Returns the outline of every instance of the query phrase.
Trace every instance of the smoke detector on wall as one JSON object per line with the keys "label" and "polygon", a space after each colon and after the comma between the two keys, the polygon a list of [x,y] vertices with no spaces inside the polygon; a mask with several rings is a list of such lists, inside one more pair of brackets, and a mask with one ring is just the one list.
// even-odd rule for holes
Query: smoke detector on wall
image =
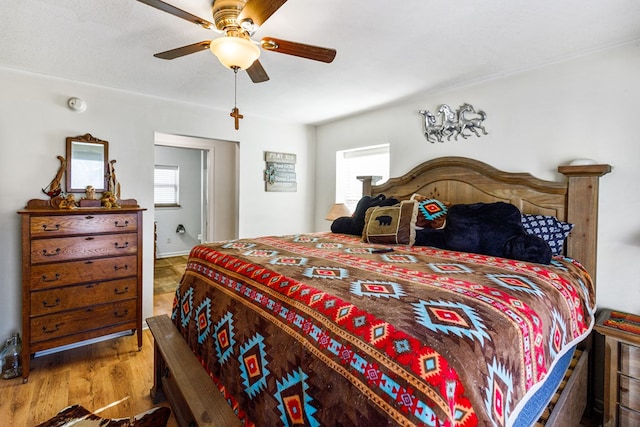
{"label": "smoke detector on wall", "polygon": [[78,112],[82,112],[86,110],[86,105],[85,101],[81,99],[76,97],[73,97],[68,99],[67,103],[69,108],[73,111]]}

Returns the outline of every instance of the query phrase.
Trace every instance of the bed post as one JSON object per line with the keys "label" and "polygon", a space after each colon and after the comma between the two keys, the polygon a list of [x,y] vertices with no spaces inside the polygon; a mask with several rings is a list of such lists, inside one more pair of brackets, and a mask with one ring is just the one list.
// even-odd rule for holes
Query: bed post
{"label": "bed post", "polygon": [[599,178],[611,171],[611,166],[607,164],[597,164],[595,165],[579,165],[574,166],[568,165],[558,167],[558,171],[568,177],[567,212],[567,222],[574,224],[570,239],[567,240],[567,256],[580,261],[589,273],[595,283],[596,277],[598,205]]}
{"label": "bed post", "polygon": [[356,178],[362,182],[362,195],[365,196],[372,196],[372,186],[378,181],[383,178],[380,176],[357,176]]}

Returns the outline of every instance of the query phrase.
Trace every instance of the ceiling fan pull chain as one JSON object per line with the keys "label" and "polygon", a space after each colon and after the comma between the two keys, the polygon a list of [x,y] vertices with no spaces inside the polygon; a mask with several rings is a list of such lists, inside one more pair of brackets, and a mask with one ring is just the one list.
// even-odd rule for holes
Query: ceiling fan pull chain
{"label": "ceiling fan pull chain", "polygon": [[234,107],[231,113],[230,112],[230,116],[234,118],[235,124],[235,129],[239,131],[239,120],[243,118],[243,115],[241,115],[238,108],[237,107],[237,76],[239,68],[238,66],[232,68],[234,72]]}
{"label": "ceiling fan pull chain", "polygon": [[238,107],[237,106],[237,81],[238,67],[234,67],[233,69],[234,73],[234,108]]}

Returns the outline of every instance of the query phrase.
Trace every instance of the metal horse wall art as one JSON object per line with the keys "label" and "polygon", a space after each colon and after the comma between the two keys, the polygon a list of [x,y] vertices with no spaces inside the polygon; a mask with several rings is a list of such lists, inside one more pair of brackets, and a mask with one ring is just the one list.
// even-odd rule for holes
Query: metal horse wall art
{"label": "metal horse wall art", "polygon": [[[429,111],[420,109],[419,114],[424,115],[423,132],[425,137],[430,143],[438,142],[450,141],[452,136],[457,141],[459,135],[466,139],[472,135],[464,132],[468,130],[480,138],[480,130],[484,136],[488,134],[483,124],[487,114],[481,110],[476,110],[471,104],[465,103],[456,111],[446,104],[442,104],[438,109],[435,115]],[[439,122],[437,121],[439,116],[443,116]]]}

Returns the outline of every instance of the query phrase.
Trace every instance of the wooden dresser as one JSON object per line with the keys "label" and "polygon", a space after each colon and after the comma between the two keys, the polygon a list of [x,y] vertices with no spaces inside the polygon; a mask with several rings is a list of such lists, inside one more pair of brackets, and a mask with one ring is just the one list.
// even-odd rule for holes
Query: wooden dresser
{"label": "wooden dresser", "polygon": [[640,334],[609,325],[607,321],[612,318],[612,310],[603,310],[599,315],[595,328],[597,332],[605,336],[605,340],[604,417],[603,422],[604,427],[613,426],[627,427],[640,426]]}
{"label": "wooden dresser", "polygon": [[22,306],[23,324],[23,382],[28,380],[31,355],[37,352],[127,330],[137,331],[138,346],[142,347],[142,214],[144,209],[134,206],[110,209],[99,207],[68,209],[55,209],[44,207],[31,207],[31,201],[25,209],[18,211],[22,216],[22,278],[23,300]]}

